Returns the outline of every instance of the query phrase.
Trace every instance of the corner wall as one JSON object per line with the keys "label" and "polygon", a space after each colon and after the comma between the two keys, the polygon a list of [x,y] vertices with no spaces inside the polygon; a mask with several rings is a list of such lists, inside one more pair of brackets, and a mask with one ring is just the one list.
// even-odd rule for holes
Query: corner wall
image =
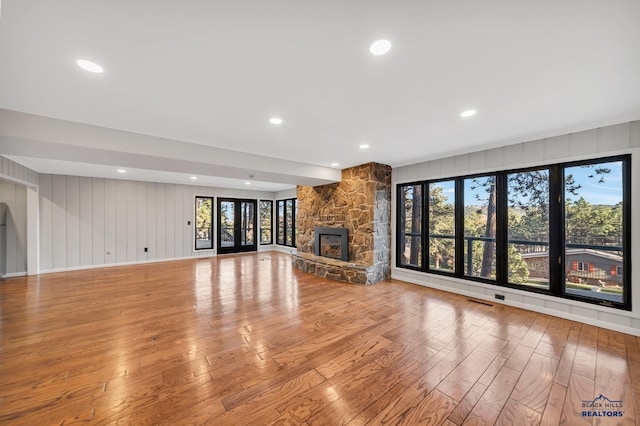
{"label": "corner wall", "polygon": [[6,276],[11,276],[26,275],[27,269],[27,187],[23,185],[1,180],[0,181],[0,203],[5,203],[7,206],[5,227],[6,237]]}
{"label": "corner wall", "polygon": [[640,335],[640,183],[640,121],[632,122],[491,149],[399,167],[393,170],[393,201],[395,206],[396,184],[423,180],[453,177],[462,175],[536,166],[578,160],[583,160],[623,154],[632,154],[631,203],[631,251],[632,274],[631,279],[632,312],[539,294],[405,269],[396,267],[396,224],[396,210],[392,210],[393,237],[392,242],[392,278],[492,301],[497,304],[494,294],[502,294],[506,299],[501,303],[633,334]]}

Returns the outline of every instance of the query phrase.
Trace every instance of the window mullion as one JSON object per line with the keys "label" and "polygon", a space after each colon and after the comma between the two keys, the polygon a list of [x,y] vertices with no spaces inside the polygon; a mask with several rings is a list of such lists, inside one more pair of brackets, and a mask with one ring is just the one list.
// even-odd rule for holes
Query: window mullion
{"label": "window mullion", "polygon": [[463,178],[456,178],[455,181],[455,234],[455,275],[459,277],[464,277],[464,258],[465,254],[464,247],[465,242],[464,237],[464,210],[465,206],[464,199],[464,189]]}
{"label": "window mullion", "polygon": [[509,280],[508,267],[509,269],[508,250],[508,211],[507,188],[507,178],[506,174],[498,174],[496,177],[496,263],[496,282],[500,284],[507,284]]}
{"label": "window mullion", "polygon": [[565,260],[564,255],[565,240],[564,217],[564,193],[563,189],[564,175],[562,167],[556,165],[549,168],[550,179],[549,210],[549,288],[552,293],[557,295],[561,295],[563,291],[564,271]]}
{"label": "window mullion", "polygon": [[429,207],[430,201],[430,195],[429,184],[427,183],[422,185],[421,189],[422,195],[421,229],[422,251],[421,259],[422,265],[422,270],[429,270],[430,241],[429,235],[430,229]]}

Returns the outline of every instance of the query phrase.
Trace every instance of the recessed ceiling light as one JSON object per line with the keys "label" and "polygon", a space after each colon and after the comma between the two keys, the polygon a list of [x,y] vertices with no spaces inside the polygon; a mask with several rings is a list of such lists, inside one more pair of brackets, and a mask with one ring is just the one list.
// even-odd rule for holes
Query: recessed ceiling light
{"label": "recessed ceiling light", "polygon": [[283,119],[278,117],[273,117],[269,119],[270,124],[279,125],[283,123]]}
{"label": "recessed ceiling light", "polygon": [[370,48],[370,52],[374,55],[378,56],[379,55],[383,55],[387,53],[388,53],[391,48],[391,44],[390,41],[383,39],[379,40],[378,40],[371,44]]}
{"label": "recessed ceiling light", "polygon": [[339,163],[335,162],[334,162],[330,164],[332,165],[330,166],[335,167],[339,165]]}
{"label": "recessed ceiling light", "polygon": [[196,176],[191,176],[190,179],[192,180],[196,180],[199,178]]}
{"label": "recessed ceiling light", "polygon": [[470,117],[476,115],[477,111],[473,109],[469,109],[471,110],[466,110],[461,113],[460,116],[464,118]]}
{"label": "recessed ceiling light", "polygon": [[101,73],[103,72],[103,68],[99,65],[93,62],[86,60],[82,59],[78,59],[76,63],[80,67],[85,70],[94,73]]}
{"label": "recessed ceiling light", "polygon": [[360,144],[359,147],[361,149],[367,149],[369,148],[369,144]]}
{"label": "recessed ceiling light", "polygon": [[244,185],[251,185],[251,182],[247,181],[243,182],[246,184]]}
{"label": "recessed ceiling light", "polygon": [[122,169],[118,169],[117,171],[118,173],[122,173],[122,174],[126,173],[126,170]]}

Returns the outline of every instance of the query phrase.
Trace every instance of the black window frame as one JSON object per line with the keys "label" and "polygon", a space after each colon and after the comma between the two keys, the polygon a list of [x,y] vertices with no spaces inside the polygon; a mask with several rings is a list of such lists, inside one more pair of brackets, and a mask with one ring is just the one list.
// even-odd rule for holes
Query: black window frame
{"label": "black window frame", "polygon": [[[194,199],[194,204],[195,208],[194,215],[194,226],[193,230],[194,242],[194,251],[203,250],[214,250],[214,238],[215,216],[214,208],[215,208],[214,200],[214,196],[202,196],[196,195]],[[211,227],[209,228],[210,236],[209,241],[211,242],[210,247],[198,247],[198,220],[197,221],[198,213],[198,199],[206,199],[210,200],[211,206],[211,215],[210,219]]]}
{"label": "black window frame", "polygon": [[[273,200],[259,200],[258,209],[258,214],[260,230],[259,245],[273,245],[273,227],[274,211],[273,207],[274,205]],[[263,230],[264,230],[262,222],[262,216],[261,212],[263,207],[263,203],[268,203],[270,212],[269,217],[269,242],[263,242]]]}
{"label": "black window frame", "polygon": [[[631,276],[631,154],[613,156],[537,166],[527,168],[492,171],[474,174],[400,183],[396,185],[396,267],[492,285],[498,288],[504,287],[630,311],[632,295]],[[570,167],[594,165],[618,161],[622,163],[623,210],[622,215],[622,247],[623,257],[622,273],[623,302],[614,302],[568,293],[564,288],[566,261],[564,252],[565,242],[565,227],[564,170]],[[507,176],[514,173],[533,171],[537,170],[549,170],[549,251],[549,289],[509,283],[506,255],[508,248],[508,218],[507,193],[508,189]],[[497,198],[496,267],[496,280],[466,275],[464,269],[464,180],[484,176],[496,176]],[[429,262],[429,205],[430,199],[429,184],[455,180],[455,269],[453,273],[431,268]],[[404,247],[404,232],[402,228],[400,213],[404,211],[402,204],[402,187],[422,185],[422,263],[422,267],[402,264],[401,251]]]}
{"label": "black window frame", "polygon": [[[402,203],[403,198],[401,194],[401,187],[408,186],[418,186],[422,184],[421,182],[417,182],[413,183],[408,183],[397,186],[397,195],[396,200],[397,204],[396,209],[397,214],[396,241],[397,253],[396,257],[398,266],[405,268],[419,271],[424,270],[425,265],[425,261],[428,261],[428,250],[424,248],[428,240],[428,232],[425,232],[424,226],[425,222],[425,213],[427,208],[427,203],[425,199],[425,185],[422,185],[421,208],[420,216],[422,219],[420,234],[420,243],[422,248],[422,252],[420,258],[420,263],[422,266],[410,264],[401,264],[401,258],[400,247],[404,246],[404,237],[407,235],[404,231],[400,233],[400,229],[404,229],[404,222],[401,223],[401,218],[399,212],[404,211],[404,207]],[[416,236],[411,233],[411,237]]]}
{"label": "black window frame", "polygon": [[[297,202],[297,198],[290,198],[286,199],[282,199],[276,200],[275,216],[276,220],[276,244],[279,245],[289,247],[296,247],[296,222]],[[280,231],[280,205],[282,205],[283,216],[282,221],[283,238],[282,243],[279,239]],[[291,202],[291,231],[289,228],[287,222],[288,222],[287,211],[287,202]],[[287,236],[290,231],[291,233],[291,244],[287,244]]]}

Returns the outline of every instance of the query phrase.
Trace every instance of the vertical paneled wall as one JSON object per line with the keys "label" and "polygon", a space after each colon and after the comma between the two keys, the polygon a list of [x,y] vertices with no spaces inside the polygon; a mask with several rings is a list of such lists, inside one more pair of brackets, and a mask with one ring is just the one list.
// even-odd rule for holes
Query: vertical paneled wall
{"label": "vertical paneled wall", "polygon": [[27,198],[26,186],[22,185],[0,180],[0,203],[5,203],[7,207],[5,227],[6,229],[6,271],[7,275],[25,274],[27,270]]}
{"label": "vertical paneled wall", "polygon": [[208,187],[46,174],[41,174],[39,183],[40,189],[40,270],[44,271],[196,256],[203,253],[193,251],[194,207],[196,195],[261,199],[273,199],[272,192],[238,190]]}

